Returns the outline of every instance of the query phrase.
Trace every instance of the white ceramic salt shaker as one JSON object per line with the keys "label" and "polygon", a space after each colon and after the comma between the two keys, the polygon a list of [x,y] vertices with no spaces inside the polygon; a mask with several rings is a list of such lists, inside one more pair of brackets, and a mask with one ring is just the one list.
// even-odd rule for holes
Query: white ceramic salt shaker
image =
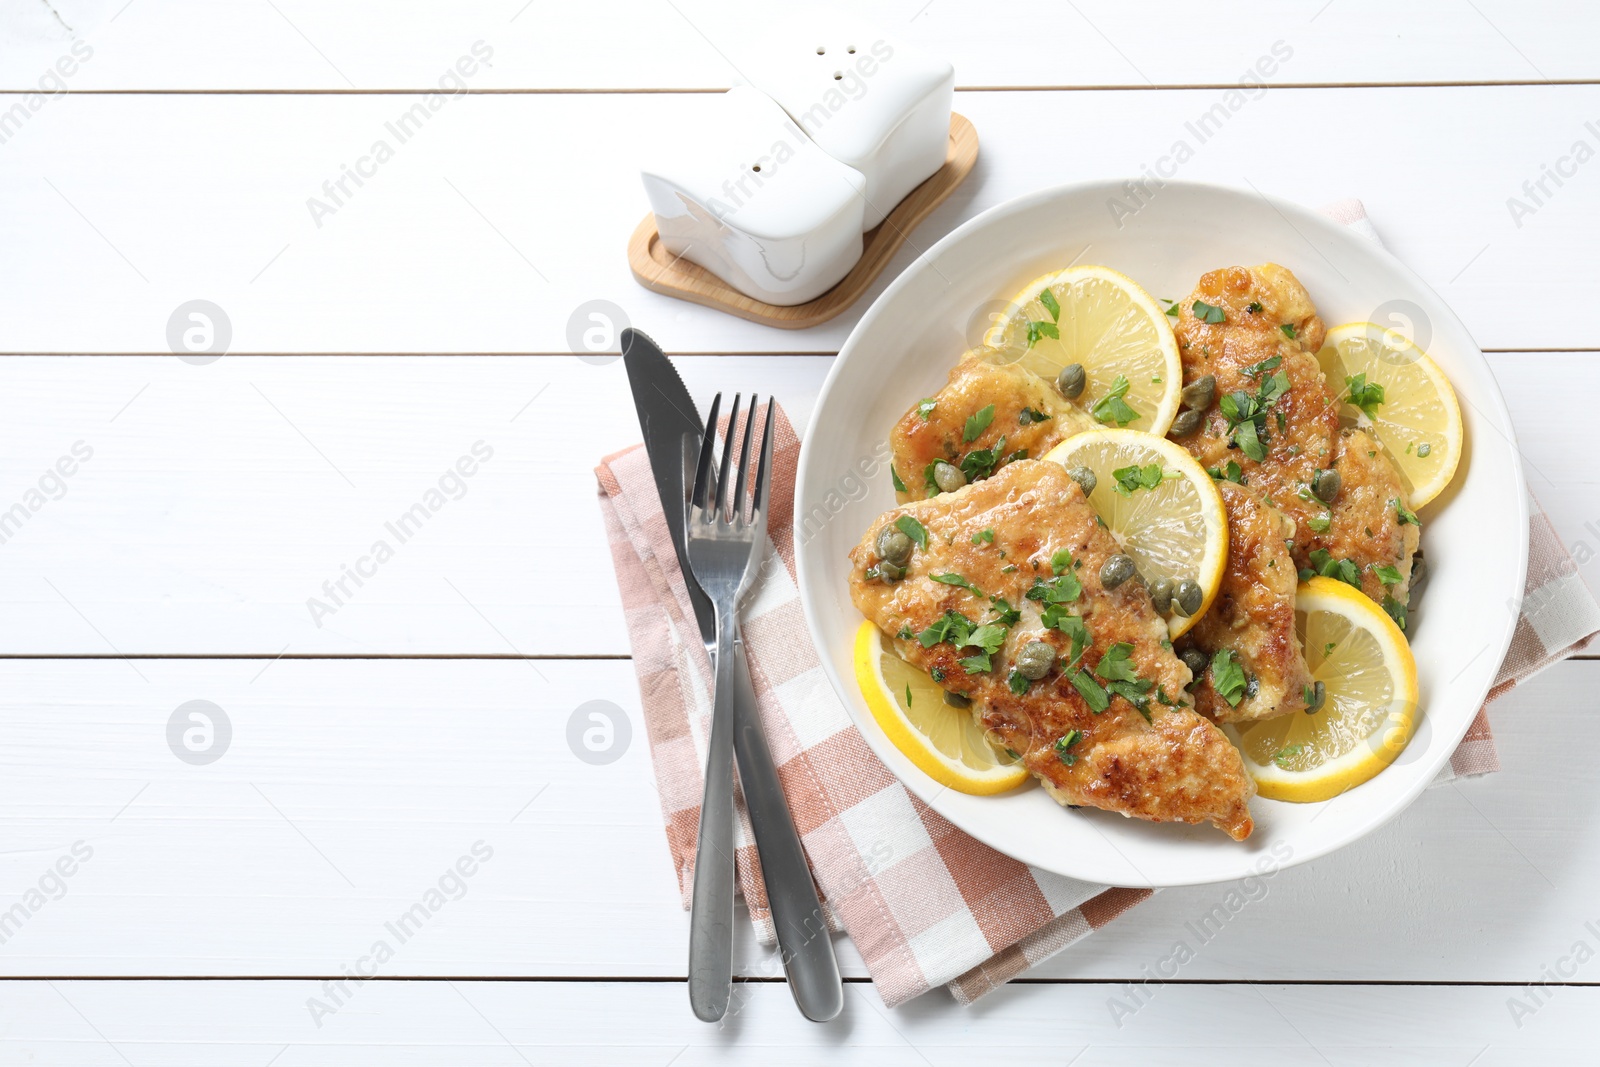
{"label": "white ceramic salt shaker", "polygon": [[839,10],[807,7],[776,17],[764,17],[714,33],[741,79],[774,99],[826,153],[866,175],[864,229],[875,227],[912,190],[941,167],[947,156],[955,74],[952,65]]}
{"label": "white ceramic salt shaker", "polygon": [[716,100],[711,114],[642,165],[642,178],[664,246],[669,252],[699,264],[745,294],[774,305],[789,306],[813,300],[841,280],[861,256],[865,179],[862,174],[819,149],[774,101],[749,86],[737,86]]}

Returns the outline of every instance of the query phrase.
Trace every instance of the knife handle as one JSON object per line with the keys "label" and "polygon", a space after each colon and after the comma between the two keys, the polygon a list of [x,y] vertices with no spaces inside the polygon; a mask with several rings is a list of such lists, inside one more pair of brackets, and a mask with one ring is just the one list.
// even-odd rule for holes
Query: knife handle
{"label": "knife handle", "polygon": [[836,1018],[843,1006],[842,980],[822,907],[792,816],[786,801],[761,721],[742,640],[734,645],[731,663],[736,707],[733,747],[738,764],[740,781],[754,836],[781,957],[792,993],[800,1012],[811,1021],[823,1022]]}

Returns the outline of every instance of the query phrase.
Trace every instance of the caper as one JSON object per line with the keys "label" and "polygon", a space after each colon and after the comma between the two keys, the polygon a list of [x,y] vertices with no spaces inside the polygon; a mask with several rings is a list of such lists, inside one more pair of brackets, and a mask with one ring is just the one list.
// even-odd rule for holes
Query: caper
{"label": "caper", "polygon": [[944,700],[947,705],[958,708],[969,708],[972,702],[970,698],[962,694],[946,691],[944,694]]}
{"label": "caper", "polygon": [[1203,413],[1198,410],[1182,410],[1174,419],[1169,429],[1168,437],[1185,437],[1195,432],[1200,426],[1203,420]]}
{"label": "caper", "polygon": [[1181,615],[1185,617],[1191,616],[1200,610],[1204,598],[1202,590],[1198,582],[1192,579],[1183,579],[1176,584],[1173,593],[1173,607]]}
{"label": "caper", "polygon": [[1041,679],[1050,671],[1056,659],[1056,653],[1053,647],[1045,641],[1035,640],[1024,644],[1019,651],[1015,665],[1016,671],[1029,681]]}
{"label": "caper", "polygon": [[1317,680],[1311,688],[1311,694],[1305,710],[1308,715],[1321,710],[1325,703],[1326,697],[1326,687],[1324,682]]}
{"label": "caper", "polygon": [[903,566],[911,556],[913,544],[909,536],[895,526],[889,525],[883,528],[877,538],[875,548],[880,559],[894,564]]}
{"label": "caper", "polygon": [[933,473],[935,483],[941,492],[953,492],[963,487],[967,482],[966,476],[958,467],[943,461],[937,461]]}
{"label": "caper", "polygon": [[1197,647],[1190,646],[1185,648],[1179,653],[1179,657],[1190,670],[1195,679],[1200,677],[1207,667],[1209,660],[1206,654]]}
{"label": "caper", "polygon": [[886,582],[893,582],[904,578],[906,571],[905,567],[886,560],[882,560],[868,571],[868,577],[877,577]]}
{"label": "caper", "polygon": [[1207,374],[1185,386],[1181,392],[1181,402],[1184,408],[1195,411],[1202,411],[1210,406],[1214,398],[1216,383],[1215,376]]}
{"label": "caper", "polygon": [[1174,582],[1168,578],[1161,578],[1149,584],[1149,590],[1154,608],[1158,614],[1165,615],[1170,611],[1174,589]]}
{"label": "caper", "polygon": [[1108,590],[1116,588],[1134,576],[1136,572],[1136,565],[1132,558],[1124,554],[1117,554],[1107,558],[1100,571],[1100,580],[1103,587]]}
{"label": "caper", "polygon": [[1081,364],[1073,363],[1062,368],[1056,381],[1057,387],[1062,394],[1069,399],[1075,399],[1081,395],[1086,385],[1086,372]]}
{"label": "caper", "polygon": [[1325,503],[1331,503],[1338,497],[1342,484],[1342,480],[1338,471],[1331,469],[1317,470],[1313,477],[1311,486],[1313,495]]}
{"label": "caper", "polygon": [[1097,477],[1093,470],[1085,466],[1079,466],[1068,469],[1067,474],[1079,484],[1086,497],[1092,494],[1097,485]]}

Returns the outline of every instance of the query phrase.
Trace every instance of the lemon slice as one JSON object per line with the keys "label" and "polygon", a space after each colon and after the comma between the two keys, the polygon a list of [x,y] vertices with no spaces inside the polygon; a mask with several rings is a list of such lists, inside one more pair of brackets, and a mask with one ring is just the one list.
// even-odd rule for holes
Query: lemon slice
{"label": "lemon slice", "polygon": [[[1331,386],[1345,402],[1344,414],[1371,429],[1400,472],[1412,509],[1420,508],[1439,495],[1453,478],[1463,450],[1463,428],[1459,407],[1451,385],[1439,366],[1402,334],[1372,323],[1350,323],[1330,330],[1318,358]],[[1364,384],[1382,386],[1382,403],[1369,403],[1365,412],[1350,402],[1349,378],[1365,374]]]}
{"label": "lemon slice", "polygon": [[[1215,482],[1184,448],[1162,437],[1132,430],[1098,429],[1068,438],[1043,456],[1068,468],[1088,467],[1097,479],[1089,501],[1125,552],[1133,558],[1146,581],[1194,579],[1204,594],[1200,608],[1186,618],[1175,609],[1167,617],[1170,636],[1175,638],[1195,624],[1215,598],[1228,558],[1228,530],[1225,508]],[[1160,483],[1149,486],[1153,466],[1160,471]],[[1142,479],[1136,489],[1122,483],[1137,476]]]}
{"label": "lemon slice", "polygon": [[905,662],[884,645],[880,629],[870,622],[863,622],[856,636],[854,661],[858,684],[875,719],[895,746],[919,768],[941,784],[964,794],[989,795],[1012,789],[1028,780],[1027,770],[990,744],[971,711],[951,706],[944,701],[944,690],[926,673]]}
{"label": "lemon slice", "polygon": [[1315,802],[1330,799],[1371,779],[1391,763],[1411,739],[1417,716],[1419,692],[1414,659],[1404,636],[1388,615],[1357,589],[1330,578],[1314,577],[1297,587],[1295,620],[1312,676],[1326,686],[1325,704],[1315,713],[1298,712],[1241,727],[1229,727],[1262,797],[1293,802]]}
{"label": "lemon slice", "polygon": [[1181,363],[1172,327],[1156,300],[1125,275],[1104,266],[1076,266],[1036,278],[1014,296],[986,337],[986,344],[1000,351],[990,357],[1018,363],[1053,383],[1064,366],[1077,363],[1085,369],[1086,385],[1074,402],[1100,422],[1165,435],[1178,408],[1182,384]]}

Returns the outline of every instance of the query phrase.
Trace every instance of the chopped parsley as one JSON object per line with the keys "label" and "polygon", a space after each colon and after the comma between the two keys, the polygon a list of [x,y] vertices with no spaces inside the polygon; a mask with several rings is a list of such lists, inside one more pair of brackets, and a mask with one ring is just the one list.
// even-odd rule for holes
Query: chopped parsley
{"label": "chopped parsley", "polygon": [[995,413],[995,407],[992,403],[967,418],[965,422],[963,436],[964,441],[969,443],[977,439],[989,426],[993,421]]}
{"label": "chopped parsley", "polygon": [[1139,417],[1139,413],[1123,399],[1129,390],[1130,384],[1124,375],[1118,375],[1114,380],[1110,391],[1093,405],[1090,413],[1100,422],[1111,422],[1120,427],[1128,425]]}
{"label": "chopped parsley", "polygon": [[1042,411],[1025,406],[1020,411],[1018,417],[1019,425],[1026,426],[1050,420],[1054,417]]}
{"label": "chopped parsley", "polygon": [[1052,291],[1046,289],[1041,291],[1038,298],[1040,303],[1050,314],[1052,321],[1059,322],[1060,312],[1060,306]]}
{"label": "chopped parsley", "polygon": [[1289,339],[1295,339],[1297,335],[1295,325],[1286,323],[1279,326],[1281,332]]}
{"label": "chopped parsley", "polygon": [[1225,320],[1225,315],[1223,309],[1200,300],[1195,300],[1192,305],[1192,310],[1196,318],[1203,322],[1210,324],[1222,324]]}
{"label": "chopped parsley", "polygon": [[1306,520],[1307,524],[1310,529],[1317,533],[1325,533],[1331,527],[1331,515],[1324,515],[1322,516],[1314,516]]}
{"label": "chopped parsley", "polygon": [[967,674],[986,672],[992,668],[991,656],[1004,644],[1007,627],[996,622],[977,625],[959,612],[947,611],[940,619],[917,636],[918,641],[925,649],[946,641],[957,649],[976,648],[978,652],[957,661]]}
{"label": "chopped parsley", "polygon": [[1310,567],[1301,569],[1299,576],[1303,581],[1315,576],[1330,577],[1359,589],[1361,585],[1357,566],[1352,561],[1335,559],[1326,548],[1318,548],[1311,551],[1309,557]]}
{"label": "chopped parsley", "polygon": [[1054,323],[1029,321],[1027,328],[1027,347],[1031,349],[1041,337],[1047,337],[1059,339],[1059,327]]}
{"label": "chopped parsley", "polygon": [[1287,761],[1303,752],[1303,745],[1295,744],[1279,750],[1272,758],[1273,762],[1283,769],[1289,769]]}
{"label": "chopped parsley", "polygon": [[1048,580],[1036,578],[1034,584],[1025,594],[1027,599],[1050,604],[1074,603],[1082,594],[1082,586],[1075,574],[1068,571]]}
{"label": "chopped parsley", "polygon": [[1407,606],[1391,596],[1386,594],[1382,604],[1383,609],[1391,618],[1402,632],[1406,632],[1408,617]]}
{"label": "chopped parsley", "polygon": [[1275,355],[1244,368],[1241,372],[1244,376],[1255,379],[1264,373],[1269,373],[1276,370],[1281,366],[1282,360],[1281,355]]}
{"label": "chopped parsley", "polygon": [[1061,605],[1053,604],[1048,606],[1042,614],[1042,621],[1047,627],[1054,628],[1069,638],[1072,643],[1071,652],[1064,670],[1071,670],[1076,666],[1092,642],[1092,636],[1086,624],[1080,616],[1069,614]]}
{"label": "chopped parsley", "polygon": [[1420,528],[1422,525],[1416,514],[1408,509],[1398,498],[1394,498],[1390,503],[1396,508],[1399,522],[1403,525],[1408,524],[1414,525]]}
{"label": "chopped parsley", "polygon": [[1113,476],[1116,481],[1115,491],[1122,495],[1130,495],[1135,491],[1141,489],[1152,489],[1160,485],[1164,477],[1164,473],[1159,463],[1151,463],[1142,467],[1136,464],[1113,470]]}
{"label": "chopped parsley", "polygon": [[916,409],[923,421],[927,421],[935,408],[937,403],[935,399],[930,398],[926,398],[918,402]]}
{"label": "chopped parsley", "polygon": [[1185,701],[1171,697],[1165,692],[1164,685],[1157,685],[1157,699],[1164,705],[1170,707],[1186,707],[1187,705]]}
{"label": "chopped parsley", "polygon": [[1289,389],[1287,372],[1277,369],[1282,358],[1274,356],[1251,367],[1245,372],[1262,378],[1254,395],[1244,390],[1237,390],[1223,396],[1219,402],[1220,409],[1228,421],[1233,442],[1248,456],[1258,462],[1264,461],[1267,455],[1264,441],[1266,416],[1272,407]]}
{"label": "chopped parsley", "polygon": [[1071,552],[1066,549],[1059,549],[1052,554],[1050,563],[1053,574],[1060,575],[1064,572],[1073,568],[1074,562]]}
{"label": "chopped parsley", "polygon": [[1110,706],[1110,698],[1106,692],[1085,669],[1080,668],[1071,674],[1070,681],[1094,714],[1100,714]]}
{"label": "chopped parsley", "polygon": [[891,474],[893,486],[896,491],[902,493],[907,491],[907,487],[902,480],[893,466],[891,466]]}
{"label": "chopped parsley", "polygon": [[1385,392],[1383,384],[1367,382],[1365,371],[1356,375],[1345,377],[1349,402],[1362,410],[1369,418],[1375,416],[1376,410],[1385,400]]}
{"label": "chopped parsley", "polygon": [[1009,627],[1015,624],[1021,618],[1021,613],[1017,610],[1004,598],[992,595],[989,599],[997,615],[995,622],[1000,625]]}
{"label": "chopped parsley", "polygon": [[972,544],[977,545],[981,543],[986,544],[991,544],[994,542],[995,534],[992,527],[986,528],[972,535],[971,540]]}
{"label": "chopped parsley", "polygon": [[1260,313],[1263,309],[1263,305],[1258,301],[1252,301],[1248,304],[1246,309],[1248,313],[1253,314]]}
{"label": "chopped parsley", "polygon": [[896,527],[905,534],[920,548],[926,550],[928,546],[928,534],[926,528],[912,515],[903,515],[895,520]]}
{"label": "chopped parsley", "polygon": [[1168,305],[1164,313],[1170,317],[1177,317],[1180,313],[1180,308],[1178,303],[1174,301],[1167,301]]}
{"label": "chopped parsley", "polygon": [[1093,669],[1093,673],[1106,682],[1106,688],[1110,693],[1124,697],[1148,718],[1149,691],[1154,687],[1154,683],[1139,678],[1134,671],[1129,655],[1134,648],[1130,643],[1120,642],[1110,646]]}
{"label": "chopped parsley", "polygon": [[1000,465],[1009,458],[1026,458],[1015,455],[1008,457],[1002,455],[1006,438],[1002,435],[992,448],[974,450],[961,460],[960,468],[970,482],[980,480],[989,476]]}
{"label": "chopped parsley", "polygon": [[1225,468],[1213,467],[1207,468],[1207,473],[1216,481],[1228,481],[1243,485],[1248,483],[1243,474],[1242,469],[1236,461],[1230,459]]}
{"label": "chopped parsley", "polygon": [[937,683],[943,683],[947,676],[945,671],[942,667],[936,666],[930,670],[930,677]]}
{"label": "chopped parsley", "polygon": [[1008,673],[1007,682],[1008,687],[1014,695],[1022,696],[1027,690],[1031,682],[1017,670],[1013,670]]}
{"label": "chopped parsley", "polygon": [[906,706],[908,709],[912,707],[912,693],[908,682],[905,687]]}
{"label": "chopped parsley", "polygon": [[944,584],[961,588],[975,595],[982,597],[987,595],[963,576],[955,573],[930,574],[931,580]]}
{"label": "chopped parsley", "polygon": [[1078,757],[1069,751],[1082,737],[1082,733],[1075,729],[1069,731],[1054,743],[1053,748],[1063,763],[1069,767],[1077,761]]}
{"label": "chopped parsley", "polygon": [[929,498],[939,495],[941,491],[935,477],[935,471],[939,464],[946,461],[940,460],[934,460],[924,467],[924,485]]}
{"label": "chopped parsley", "polygon": [[1391,565],[1379,565],[1372,568],[1373,572],[1385,586],[1392,586],[1400,584],[1403,579],[1397,568]]}
{"label": "chopped parsley", "polygon": [[1223,648],[1213,655],[1210,666],[1213,689],[1232,707],[1237,707],[1248,687],[1248,679],[1234,652]]}

